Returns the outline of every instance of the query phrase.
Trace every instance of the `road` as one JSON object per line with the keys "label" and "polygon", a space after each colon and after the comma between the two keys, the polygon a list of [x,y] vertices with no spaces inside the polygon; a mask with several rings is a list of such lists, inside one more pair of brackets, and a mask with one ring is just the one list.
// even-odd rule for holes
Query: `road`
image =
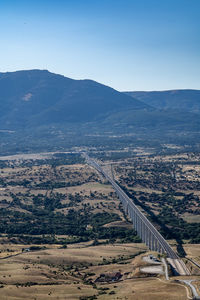
{"label": "road", "polygon": [[200,299],[200,297],[195,286],[191,283],[196,280],[179,280],[179,281],[184,283],[185,284],[189,286],[192,292],[192,294],[195,300],[198,299]]}
{"label": "road", "polygon": [[88,164],[95,168],[98,172],[102,174],[111,184],[125,207],[127,206],[135,212],[137,216],[140,220],[145,226],[146,230],[151,237],[153,236],[154,238],[157,242],[160,248],[165,253],[169,259],[169,263],[173,262],[173,264],[171,264],[177,273],[181,275],[189,275],[190,273],[184,263],[174,251],[170,246],[168,243],[157,230],[153,225],[146,217],[138,208],[128,196],[120,187],[102,168],[96,161],[92,159],[84,152],[83,155],[85,158]]}
{"label": "road", "polygon": [[165,276],[166,280],[169,280],[168,267],[166,260],[164,258],[160,259],[162,260],[164,267],[165,272]]}

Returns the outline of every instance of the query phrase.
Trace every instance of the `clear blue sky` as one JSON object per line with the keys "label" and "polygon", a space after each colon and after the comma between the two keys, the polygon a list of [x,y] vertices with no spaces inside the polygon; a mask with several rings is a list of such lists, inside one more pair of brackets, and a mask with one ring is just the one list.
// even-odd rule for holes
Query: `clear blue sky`
{"label": "clear blue sky", "polygon": [[89,78],[113,87],[119,90],[155,90],[189,88],[200,89],[200,0],[25,0],[0,0],[0,72],[12,71],[24,69],[47,69],[52,72],[59,73],[75,79]]}

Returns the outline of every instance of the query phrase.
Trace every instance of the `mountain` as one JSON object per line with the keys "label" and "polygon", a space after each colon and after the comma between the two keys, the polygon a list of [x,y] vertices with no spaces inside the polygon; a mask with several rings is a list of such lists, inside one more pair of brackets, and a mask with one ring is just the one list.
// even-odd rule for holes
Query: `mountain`
{"label": "mountain", "polygon": [[21,71],[4,73],[0,73],[0,129],[14,129],[26,127],[33,127],[41,125],[47,125],[78,122],[79,123],[100,120],[110,113],[120,111],[126,109],[140,110],[147,109],[148,105],[125,94],[117,91],[109,87],[91,80],[75,80],[59,75],[51,73],[46,70],[29,70],[27,71]]}
{"label": "mountain", "polygon": [[44,70],[27,70],[14,72],[0,73],[0,153],[10,153],[40,151],[64,149],[76,146],[103,147],[112,148],[135,146],[170,143],[189,144],[199,144],[200,136],[200,104],[199,97],[200,91],[190,90],[183,90],[160,92],[133,92],[123,93],[91,80],[75,80]]}
{"label": "mountain", "polygon": [[137,99],[157,109],[172,110],[184,111],[196,113],[200,113],[200,90],[191,90],[187,89],[185,90],[178,90],[160,91],[156,91],[146,92],[140,91],[130,92],[126,92],[127,95],[131,96],[135,99]]}

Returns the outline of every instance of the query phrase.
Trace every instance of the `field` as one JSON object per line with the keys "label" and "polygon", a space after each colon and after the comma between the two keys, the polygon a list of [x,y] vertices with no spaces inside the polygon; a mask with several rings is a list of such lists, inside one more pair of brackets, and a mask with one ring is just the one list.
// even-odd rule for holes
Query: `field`
{"label": "field", "polygon": [[[190,291],[184,285],[174,281],[176,277],[167,282],[163,274],[157,275],[142,272],[140,268],[145,265],[142,257],[148,254],[148,250],[137,235],[123,211],[120,202],[110,184],[92,168],[85,164],[82,158],[73,155],[69,157],[65,154],[59,154],[57,158],[48,157],[37,159],[2,160],[0,172],[0,286],[1,300],[42,299],[76,299],[80,300],[105,299],[136,299],[140,300],[175,299],[185,299]],[[139,207],[169,241],[173,248],[183,255],[186,263],[192,274],[190,278],[194,278],[199,289],[200,270],[194,263],[200,264],[200,234],[199,221],[200,169],[198,163],[200,157],[196,154],[187,154],[155,156],[142,151],[131,158],[112,160],[105,160],[102,164],[104,169],[113,176]],[[103,273],[103,278],[112,278],[101,281]]]}
{"label": "field", "polygon": [[[1,245],[1,251],[11,250],[14,251],[11,257],[0,260],[0,265],[1,299],[17,299],[80,299],[84,296],[87,297],[97,295],[95,299],[134,299],[152,299],[185,299],[186,295],[186,291],[184,287],[178,284],[166,282],[163,276],[159,278],[155,277],[147,277],[139,273],[138,268],[146,263],[140,261],[143,254],[138,254],[147,250],[142,244],[121,244],[92,246],[87,243],[80,243],[82,244],[69,245],[67,249],[62,249],[57,244],[42,250],[26,252],[21,252],[23,245],[12,246],[9,250],[10,245]],[[123,276],[120,281],[112,283],[94,283],[101,273],[120,272]],[[15,256],[15,252],[20,254]]]}

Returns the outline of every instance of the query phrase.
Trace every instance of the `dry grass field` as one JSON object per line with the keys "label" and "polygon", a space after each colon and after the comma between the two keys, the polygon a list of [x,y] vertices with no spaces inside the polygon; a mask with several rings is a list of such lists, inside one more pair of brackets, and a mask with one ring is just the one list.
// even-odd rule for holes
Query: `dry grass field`
{"label": "dry grass field", "polygon": [[185,244],[184,247],[184,249],[187,255],[186,257],[190,260],[187,261],[188,268],[189,267],[192,272],[192,274],[195,274],[199,276],[200,278],[200,267],[199,267],[194,264],[196,263],[200,266],[200,244]]}
{"label": "dry grass field", "polygon": [[186,292],[185,288],[178,284],[168,283],[160,280],[156,278],[147,278],[143,279],[132,279],[125,281],[119,283],[115,289],[114,284],[110,285],[110,289],[116,293],[115,295],[102,295],[97,299],[103,300],[112,299],[112,300],[116,299],[137,300],[160,300],[164,299],[169,300],[180,300],[187,299]]}
{"label": "dry grass field", "polygon": [[200,223],[200,214],[194,214],[196,215],[188,213],[184,213],[183,215],[182,213],[182,218],[188,223]]}
{"label": "dry grass field", "polygon": [[[138,271],[140,266],[147,264],[141,260],[143,255],[138,255],[141,251],[145,251],[146,247],[141,244],[123,244],[91,246],[87,243],[80,243],[82,244],[71,245],[66,249],[60,249],[58,245],[53,245],[47,249],[36,251],[19,253],[24,245],[11,246],[6,244],[1,246],[1,251],[11,250],[21,254],[14,256],[15,252],[8,258],[4,259],[0,259],[0,276],[1,294],[0,299],[5,300],[38,299],[36,300],[53,299],[80,299],[85,296],[85,299],[91,299],[88,297],[96,295],[96,299],[121,299],[156,300],[167,299],[171,300],[178,299],[182,300],[186,298],[186,290],[184,286],[170,282],[166,282],[163,276],[159,278],[139,275]],[[99,277],[102,272],[106,274],[112,272],[120,272],[123,276],[120,281],[111,283],[98,283],[94,284],[95,279]],[[133,254],[137,257],[131,258]]]}
{"label": "dry grass field", "polygon": [[36,300],[40,300],[57,299],[62,300],[66,299],[71,300],[75,300],[80,299],[81,296],[93,296],[94,294],[94,289],[90,286],[88,286],[80,284],[68,284],[64,283],[66,284],[54,285],[47,285],[37,286],[23,287],[9,286],[5,287],[3,293],[1,293],[1,300],[20,300],[25,299]]}
{"label": "dry grass field", "polygon": [[[111,186],[92,168],[84,164],[63,164],[43,163],[37,164],[33,163],[21,165],[12,161],[7,167],[0,170],[0,208],[1,216],[0,255],[0,300],[21,300],[25,299],[44,300],[48,299],[89,300],[95,299],[104,300],[133,300],[160,300],[187,299],[187,288],[182,285],[171,281],[166,281],[163,275],[151,275],[140,272],[140,267],[146,265],[141,256],[148,254],[145,244],[132,242],[135,234],[132,229],[132,225],[124,215],[118,199]],[[137,206],[148,216],[145,210],[145,206],[153,212],[155,216],[168,216],[165,212],[169,211],[170,217],[174,214],[176,219],[181,218],[191,225],[198,224],[200,168],[195,165],[198,161],[198,157],[185,154],[177,155],[151,157],[142,153],[141,157],[113,162],[111,167],[110,162],[105,163],[108,172],[116,178],[138,201]],[[191,244],[183,244],[187,257],[200,264],[200,244]],[[117,282],[95,282],[101,274],[121,273],[122,277]],[[194,273],[195,284],[199,288],[199,272],[188,260],[187,265]],[[170,243],[175,251],[178,242],[172,236]],[[183,229],[180,224],[175,224],[177,231]],[[33,251],[30,247],[39,247]],[[168,217],[168,222],[175,221]],[[168,193],[169,186],[172,192]]]}
{"label": "dry grass field", "polygon": [[17,287],[9,286],[5,288],[3,294],[1,294],[1,300],[20,300],[24,299],[43,300],[53,299],[66,300],[75,300],[83,298],[83,296],[88,297],[84,299],[86,299],[90,296],[96,295],[96,299],[102,300],[106,299],[112,300],[119,299],[130,300],[134,299],[139,300],[159,300],[163,299],[170,300],[181,300],[186,299],[186,291],[184,287],[180,285],[176,284],[169,284],[162,282],[157,279],[145,279],[145,281],[140,279],[132,279],[128,281],[122,282],[116,284],[112,284],[104,287],[109,289],[101,295],[100,293],[90,286],[80,284],[69,284],[46,286]]}

